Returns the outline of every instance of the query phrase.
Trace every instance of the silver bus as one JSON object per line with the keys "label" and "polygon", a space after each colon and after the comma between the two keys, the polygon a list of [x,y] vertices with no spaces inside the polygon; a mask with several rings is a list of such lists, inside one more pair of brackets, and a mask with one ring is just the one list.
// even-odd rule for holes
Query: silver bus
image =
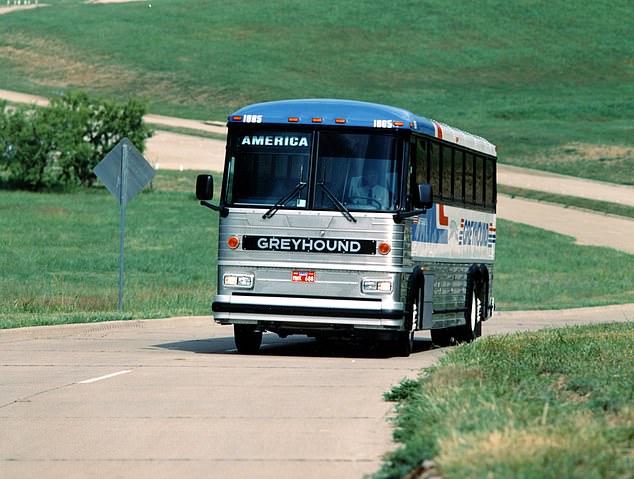
{"label": "silver bus", "polygon": [[481,335],[482,324],[493,312],[493,270],[496,236],[496,147],[484,139],[399,108],[357,101],[311,99],[269,102],[246,106],[229,116],[225,164],[219,205],[211,204],[213,185],[211,174],[197,177],[196,194],[202,204],[219,212],[218,283],[212,306],[215,322],[234,326],[235,345],[240,353],[257,353],[264,331],[280,335],[302,334],[319,338],[342,337],[367,337],[389,342],[395,354],[407,356],[412,350],[414,331],[429,330],[434,343],[441,345],[473,340]]}

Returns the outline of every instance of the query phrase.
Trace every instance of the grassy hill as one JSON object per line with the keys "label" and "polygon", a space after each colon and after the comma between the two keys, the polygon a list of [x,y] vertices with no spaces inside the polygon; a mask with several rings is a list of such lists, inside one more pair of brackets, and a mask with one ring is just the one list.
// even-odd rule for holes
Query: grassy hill
{"label": "grassy hill", "polygon": [[204,119],[223,119],[236,108],[247,103],[293,97],[343,97],[397,105],[485,136],[499,145],[503,161],[632,184],[634,129],[634,37],[629,30],[634,22],[634,11],[629,0],[569,2],[488,0],[476,3],[460,0],[448,4],[417,0],[386,4],[378,0],[347,2],[331,0],[319,2],[282,0],[222,2],[215,0],[160,0],[108,5],[85,4],[77,0],[50,0],[51,6],[0,16],[0,87],[49,96],[65,89],[83,89],[93,94],[123,98],[131,96],[146,98],[152,112]]}

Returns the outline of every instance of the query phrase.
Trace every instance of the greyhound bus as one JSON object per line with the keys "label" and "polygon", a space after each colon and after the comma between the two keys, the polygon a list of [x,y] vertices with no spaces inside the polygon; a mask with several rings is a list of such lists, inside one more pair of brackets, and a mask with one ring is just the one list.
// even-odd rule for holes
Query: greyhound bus
{"label": "greyhound bus", "polygon": [[218,281],[212,309],[216,323],[233,326],[236,346],[240,353],[257,353],[261,345],[263,331],[270,331],[281,336],[301,334],[323,339],[335,337],[364,338],[385,341],[396,355],[410,355],[415,331],[429,329],[433,342],[440,345],[473,340],[481,335],[482,323],[494,312],[493,273],[496,237],[496,147],[485,139],[396,107],[348,100],[310,99],[268,102],[247,106],[229,115],[225,165],[219,204],[212,204],[213,182],[212,175],[198,175],[195,193],[201,204],[219,212]]}

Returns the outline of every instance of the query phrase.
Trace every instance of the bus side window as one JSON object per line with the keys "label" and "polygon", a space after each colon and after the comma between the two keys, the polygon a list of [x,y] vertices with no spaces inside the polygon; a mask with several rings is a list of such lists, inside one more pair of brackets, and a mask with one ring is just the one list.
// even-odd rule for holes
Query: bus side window
{"label": "bus side window", "polygon": [[453,157],[451,148],[443,145],[441,148],[441,160],[442,168],[441,172],[442,176],[442,199],[453,199],[454,195],[453,190]]}
{"label": "bus side window", "polygon": [[496,164],[494,159],[488,158],[486,161],[486,207],[495,210],[496,204]]}
{"label": "bus side window", "polygon": [[480,156],[476,156],[475,171],[475,204],[479,206],[485,206],[485,185],[484,181],[485,173],[485,165],[484,158]]}
{"label": "bus side window", "polygon": [[441,176],[441,168],[440,145],[430,142],[429,145],[429,156],[430,160],[429,167],[429,171],[430,175],[429,182],[432,186],[434,198],[438,199],[443,196]]}
{"label": "bus side window", "polygon": [[428,167],[427,146],[427,142],[421,139],[416,139],[415,144],[415,158],[416,164],[415,169],[416,175],[415,179],[415,183],[427,183],[429,180]]}
{"label": "bus side window", "polygon": [[473,204],[474,200],[474,191],[475,187],[474,180],[474,155],[470,153],[465,153],[464,179],[465,199],[465,204]]}
{"label": "bus side window", "polygon": [[454,199],[464,203],[465,198],[464,187],[464,152],[460,150],[456,150],[454,160]]}

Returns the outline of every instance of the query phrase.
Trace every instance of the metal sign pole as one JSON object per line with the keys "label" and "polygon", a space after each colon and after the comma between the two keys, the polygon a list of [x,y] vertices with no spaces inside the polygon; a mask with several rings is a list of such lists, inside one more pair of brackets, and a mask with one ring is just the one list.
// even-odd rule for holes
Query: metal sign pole
{"label": "metal sign pole", "polygon": [[121,178],[120,201],[121,208],[120,229],[120,247],[119,270],[119,288],[118,309],[121,313],[123,305],[123,278],[124,256],[124,236],[125,214],[126,198],[127,184],[126,186],[127,176],[128,148],[126,144],[123,143],[121,165]]}
{"label": "metal sign pole", "polygon": [[119,293],[118,310],[123,311],[123,281],[124,239],[125,211],[127,201],[132,199],[155,175],[155,171],[131,142],[128,138],[123,138],[102,160],[93,170],[97,176],[120,204],[120,248],[119,271]]}

